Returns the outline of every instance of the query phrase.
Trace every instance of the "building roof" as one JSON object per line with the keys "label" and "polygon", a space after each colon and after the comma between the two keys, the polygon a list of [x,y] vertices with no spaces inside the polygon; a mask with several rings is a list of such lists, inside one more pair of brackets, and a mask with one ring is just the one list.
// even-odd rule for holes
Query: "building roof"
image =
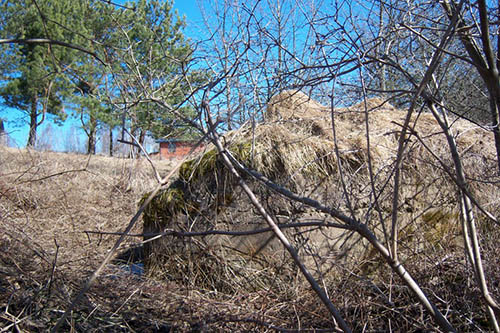
{"label": "building roof", "polygon": [[196,139],[180,139],[175,138],[171,139],[158,139],[154,141],[157,143],[193,143],[193,144],[198,142],[200,140]]}

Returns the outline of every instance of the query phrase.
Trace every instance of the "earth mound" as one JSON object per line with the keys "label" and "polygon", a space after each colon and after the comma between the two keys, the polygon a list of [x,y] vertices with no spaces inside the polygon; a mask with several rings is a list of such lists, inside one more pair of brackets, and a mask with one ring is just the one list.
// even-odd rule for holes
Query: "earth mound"
{"label": "earth mound", "polygon": [[[243,164],[293,192],[320,201],[366,224],[382,239],[392,215],[393,174],[399,138],[406,113],[377,97],[353,106],[331,110],[298,91],[285,91],[271,99],[268,105],[265,122],[227,133],[224,137],[225,147]],[[237,288],[258,288],[295,280],[297,275],[294,266],[259,214],[255,210],[235,179],[224,166],[215,147],[209,146],[203,155],[182,164],[176,181],[154,198],[144,215],[145,252],[145,268],[149,275],[229,292]],[[411,119],[412,134],[406,138],[408,145],[404,159],[399,208],[401,241],[407,243],[408,254],[402,246],[402,256],[411,254],[426,241],[452,247],[459,246],[459,213],[456,206],[456,188],[444,168],[452,165],[447,148],[446,138],[431,114],[418,112]],[[244,177],[266,209],[281,226],[306,263],[317,275],[335,275],[339,265],[368,269],[375,255],[359,237],[346,229],[332,227],[337,221],[297,202],[291,202],[249,176]],[[489,144],[486,132],[462,120],[454,120],[453,129],[466,168],[480,174],[489,174],[494,165],[494,148]],[[489,193],[490,189],[482,189],[476,193]],[[376,195],[378,208],[374,205]],[[164,237],[155,237],[162,232]]]}

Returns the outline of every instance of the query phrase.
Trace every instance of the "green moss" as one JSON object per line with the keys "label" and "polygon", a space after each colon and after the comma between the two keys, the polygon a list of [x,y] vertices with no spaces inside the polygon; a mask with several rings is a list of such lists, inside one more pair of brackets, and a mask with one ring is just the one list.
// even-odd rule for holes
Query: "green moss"
{"label": "green moss", "polygon": [[445,213],[440,210],[436,210],[436,211],[427,212],[422,215],[422,220],[428,225],[433,225],[437,222],[447,217],[447,213]]}
{"label": "green moss", "polygon": [[457,212],[440,209],[424,213],[422,216],[422,221],[424,222],[425,232],[424,236],[426,240],[432,244],[436,244],[444,240],[453,236],[453,232],[457,226],[457,222],[459,217]]}
{"label": "green moss", "polygon": [[[218,159],[218,152],[215,150],[210,150],[203,155],[200,159],[196,159],[184,162],[180,167],[178,180],[171,185],[168,189],[164,190],[157,195],[146,209],[144,213],[144,224],[150,226],[157,225],[164,226],[168,224],[172,218],[178,214],[190,215],[199,213],[199,203],[192,200],[185,192],[189,192],[191,186],[195,188],[203,186],[209,186],[210,180],[214,178],[214,172],[222,170],[223,166]],[[231,178],[228,173],[223,173],[224,180],[219,179],[216,181],[224,184],[224,190],[221,191],[216,185],[210,189],[216,195],[216,199],[207,206],[216,207],[217,211],[230,204],[233,200],[233,195]],[[251,143],[236,144],[229,148],[234,157],[243,162],[249,161],[251,154]],[[141,205],[149,195],[149,193],[142,197]]]}
{"label": "green moss", "polygon": [[[197,208],[192,205],[186,205],[182,183],[176,182],[169,187],[170,188],[164,190],[157,195],[146,208],[144,212],[144,224],[149,227],[155,225],[166,226],[169,222],[171,218],[181,211],[190,210]],[[141,200],[141,205],[149,195],[148,192]]]}
{"label": "green moss", "polygon": [[[199,159],[191,160],[183,163],[180,168],[179,173],[179,179],[180,179],[186,182],[190,182],[200,180],[212,174],[217,168],[223,166],[218,164],[218,160],[219,156],[217,150],[214,149],[207,152]],[[228,148],[229,150],[235,158],[244,163],[248,162],[251,157],[251,143],[247,142],[248,143],[242,143],[236,144]]]}
{"label": "green moss", "polygon": [[179,173],[179,178],[187,183],[188,181],[201,179],[208,175],[215,170],[217,161],[217,150],[210,150],[203,155],[200,159],[191,160],[183,163],[180,168]]}
{"label": "green moss", "polygon": [[240,143],[230,148],[230,150],[234,157],[240,161],[245,163],[250,161],[251,159],[251,154],[252,146],[251,142],[243,142],[245,143]]}

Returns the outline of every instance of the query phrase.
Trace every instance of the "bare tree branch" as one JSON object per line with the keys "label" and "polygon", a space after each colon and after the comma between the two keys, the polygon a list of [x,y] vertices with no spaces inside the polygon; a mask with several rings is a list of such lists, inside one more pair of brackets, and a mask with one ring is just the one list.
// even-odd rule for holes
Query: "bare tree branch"
{"label": "bare tree branch", "polygon": [[103,65],[107,66],[107,63],[100,58],[96,53],[74,44],[69,43],[51,39],[43,38],[18,39],[17,39],[16,38],[12,39],[0,39],[0,44],[42,44],[57,45],[77,50],[92,56],[97,60]]}

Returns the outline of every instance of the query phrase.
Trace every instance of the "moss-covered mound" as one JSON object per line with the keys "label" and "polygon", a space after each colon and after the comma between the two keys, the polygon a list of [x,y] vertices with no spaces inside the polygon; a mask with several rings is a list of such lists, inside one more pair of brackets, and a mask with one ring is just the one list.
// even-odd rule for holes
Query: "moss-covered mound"
{"label": "moss-covered mound", "polygon": [[[299,194],[318,200],[366,223],[383,239],[384,226],[390,224],[392,209],[392,176],[399,135],[406,113],[379,99],[372,99],[350,108],[339,109],[333,112],[299,92],[287,91],[272,98],[268,106],[266,121],[254,127],[244,127],[223,137],[226,148],[245,165]],[[177,180],[155,198],[144,214],[145,264],[148,274],[163,278],[177,280],[214,290],[229,291],[239,287],[258,288],[272,284],[279,285],[294,279],[297,273],[271,232],[240,234],[244,232],[266,228],[264,221],[254,209],[234,178],[224,166],[215,148],[209,146],[204,154],[181,165]],[[410,257],[424,246],[459,246],[457,239],[459,220],[455,187],[434,154],[446,165],[452,165],[442,131],[430,114],[418,114],[412,119],[413,135],[408,137],[409,143],[403,167],[399,216],[403,255]],[[247,178],[249,184],[278,223],[292,225],[286,232],[312,269],[323,276],[337,270],[337,265],[350,257],[349,266],[373,269],[370,263],[375,256],[372,251],[366,251],[357,237],[342,229],[319,227],[298,227],[297,224],[322,221],[336,223],[332,219],[295,202],[291,202],[271,191],[257,181]],[[486,133],[463,121],[456,121],[453,126],[466,168],[477,174],[488,174],[494,165],[494,152]],[[207,232],[205,236],[185,237],[187,232]],[[154,238],[154,234],[167,232],[165,237]],[[481,188],[484,193],[495,189]]]}

